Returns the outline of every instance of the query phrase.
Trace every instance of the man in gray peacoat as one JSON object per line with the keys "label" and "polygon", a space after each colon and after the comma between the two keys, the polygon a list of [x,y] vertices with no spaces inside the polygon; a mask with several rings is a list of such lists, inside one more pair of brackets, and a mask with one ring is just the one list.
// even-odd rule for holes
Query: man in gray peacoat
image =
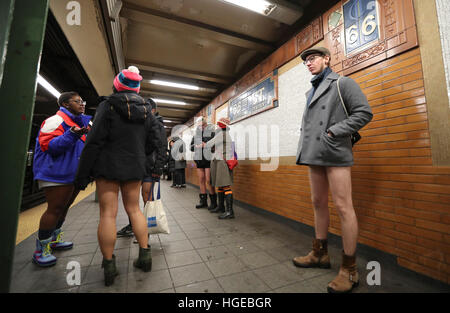
{"label": "man in gray peacoat", "polygon": [[330,191],[341,222],[343,247],[342,263],[338,276],[328,284],[327,291],[335,293],[349,292],[359,284],[359,276],[356,265],[356,250],[358,231],[358,224],[352,200],[351,168],[353,161],[351,135],[360,129],[372,119],[371,109],[365,96],[355,81],[347,77],[340,77],[330,69],[331,55],[327,48],[320,47],[303,51],[301,56],[309,70],[314,76],[311,81],[313,88],[306,93],[307,103],[303,116],[301,132],[297,154],[297,164],[308,166],[312,200],[314,209],[315,229],[315,237],[313,241],[313,250],[307,255],[293,258],[294,265],[305,268],[313,267],[330,268],[330,258],[328,254],[327,241],[329,222],[328,193]]}
{"label": "man in gray peacoat", "polygon": [[[298,165],[339,166],[353,166],[353,161],[352,146],[350,136],[356,132],[369,122],[372,118],[372,114],[371,109],[365,96],[356,82],[350,78],[346,77],[342,77],[339,82],[340,90],[350,116],[348,119],[340,100],[337,87],[338,74],[331,71],[318,87],[313,96],[303,115],[300,140],[299,141],[296,160]],[[307,99],[313,91],[311,88],[306,94]],[[328,136],[326,132],[331,132],[333,137]]]}

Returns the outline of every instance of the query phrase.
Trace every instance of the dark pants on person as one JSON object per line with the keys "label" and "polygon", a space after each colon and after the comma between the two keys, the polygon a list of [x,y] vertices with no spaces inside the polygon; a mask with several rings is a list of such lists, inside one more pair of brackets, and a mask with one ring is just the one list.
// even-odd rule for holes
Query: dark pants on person
{"label": "dark pants on person", "polygon": [[175,169],[174,176],[174,185],[184,185],[186,183],[185,180],[185,168],[181,168],[183,169]]}

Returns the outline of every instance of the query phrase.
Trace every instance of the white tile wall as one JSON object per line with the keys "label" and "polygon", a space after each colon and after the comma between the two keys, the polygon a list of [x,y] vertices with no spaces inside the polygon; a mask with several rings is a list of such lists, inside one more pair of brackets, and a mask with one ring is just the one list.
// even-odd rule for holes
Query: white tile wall
{"label": "white tile wall", "polygon": [[[254,127],[258,132],[258,139],[262,138],[263,134],[264,126],[267,126],[266,136],[269,149],[267,151],[272,156],[295,156],[300,135],[301,120],[306,103],[305,93],[309,90],[311,86],[310,81],[312,77],[303,64],[299,64],[281,75],[279,75],[279,105],[278,107],[256,115],[232,125],[234,129],[239,131],[248,130]],[[264,152],[255,141],[248,138],[246,144],[245,154],[246,158],[255,159],[255,155],[250,155],[249,145],[258,145],[257,157],[264,156]],[[274,145],[278,148],[270,152],[272,145],[271,134],[276,135]],[[270,132],[271,127],[277,127],[279,131],[278,135],[275,131]],[[242,149],[238,143],[237,151],[241,152],[240,159],[242,156]]]}
{"label": "white tile wall", "polygon": [[[436,0],[437,13],[438,17],[439,28],[442,46],[443,52],[444,65],[446,74],[447,84],[447,90],[449,98],[450,99],[450,19],[448,18],[450,15],[450,0]],[[450,100],[448,105],[450,106]]]}

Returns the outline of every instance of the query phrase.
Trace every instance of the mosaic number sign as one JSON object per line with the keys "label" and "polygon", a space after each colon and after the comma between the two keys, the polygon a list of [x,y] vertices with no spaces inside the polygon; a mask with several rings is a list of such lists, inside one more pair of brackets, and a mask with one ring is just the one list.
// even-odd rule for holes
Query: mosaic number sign
{"label": "mosaic number sign", "polygon": [[374,41],[379,40],[379,24],[376,0],[350,0],[343,5],[345,36],[346,55],[365,46]]}

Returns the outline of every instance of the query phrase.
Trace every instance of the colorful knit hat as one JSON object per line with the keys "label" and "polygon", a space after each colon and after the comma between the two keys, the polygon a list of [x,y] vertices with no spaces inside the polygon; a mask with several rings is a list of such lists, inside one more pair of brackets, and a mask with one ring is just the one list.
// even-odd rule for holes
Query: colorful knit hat
{"label": "colorful knit hat", "polygon": [[217,123],[218,126],[222,128],[224,128],[230,125],[230,120],[228,118],[224,117],[222,117],[222,119],[221,117]]}
{"label": "colorful knit hat", "polygon": [[140,81],[143,79],[141,75],[139,75],[139,70],[136,66],[131,66],[127,69],[125,69],[120,72],[115,78],[113,84],[116,90],[119,91],[125,91],[127,90],[134,91],[139,94],[140,88]]}

